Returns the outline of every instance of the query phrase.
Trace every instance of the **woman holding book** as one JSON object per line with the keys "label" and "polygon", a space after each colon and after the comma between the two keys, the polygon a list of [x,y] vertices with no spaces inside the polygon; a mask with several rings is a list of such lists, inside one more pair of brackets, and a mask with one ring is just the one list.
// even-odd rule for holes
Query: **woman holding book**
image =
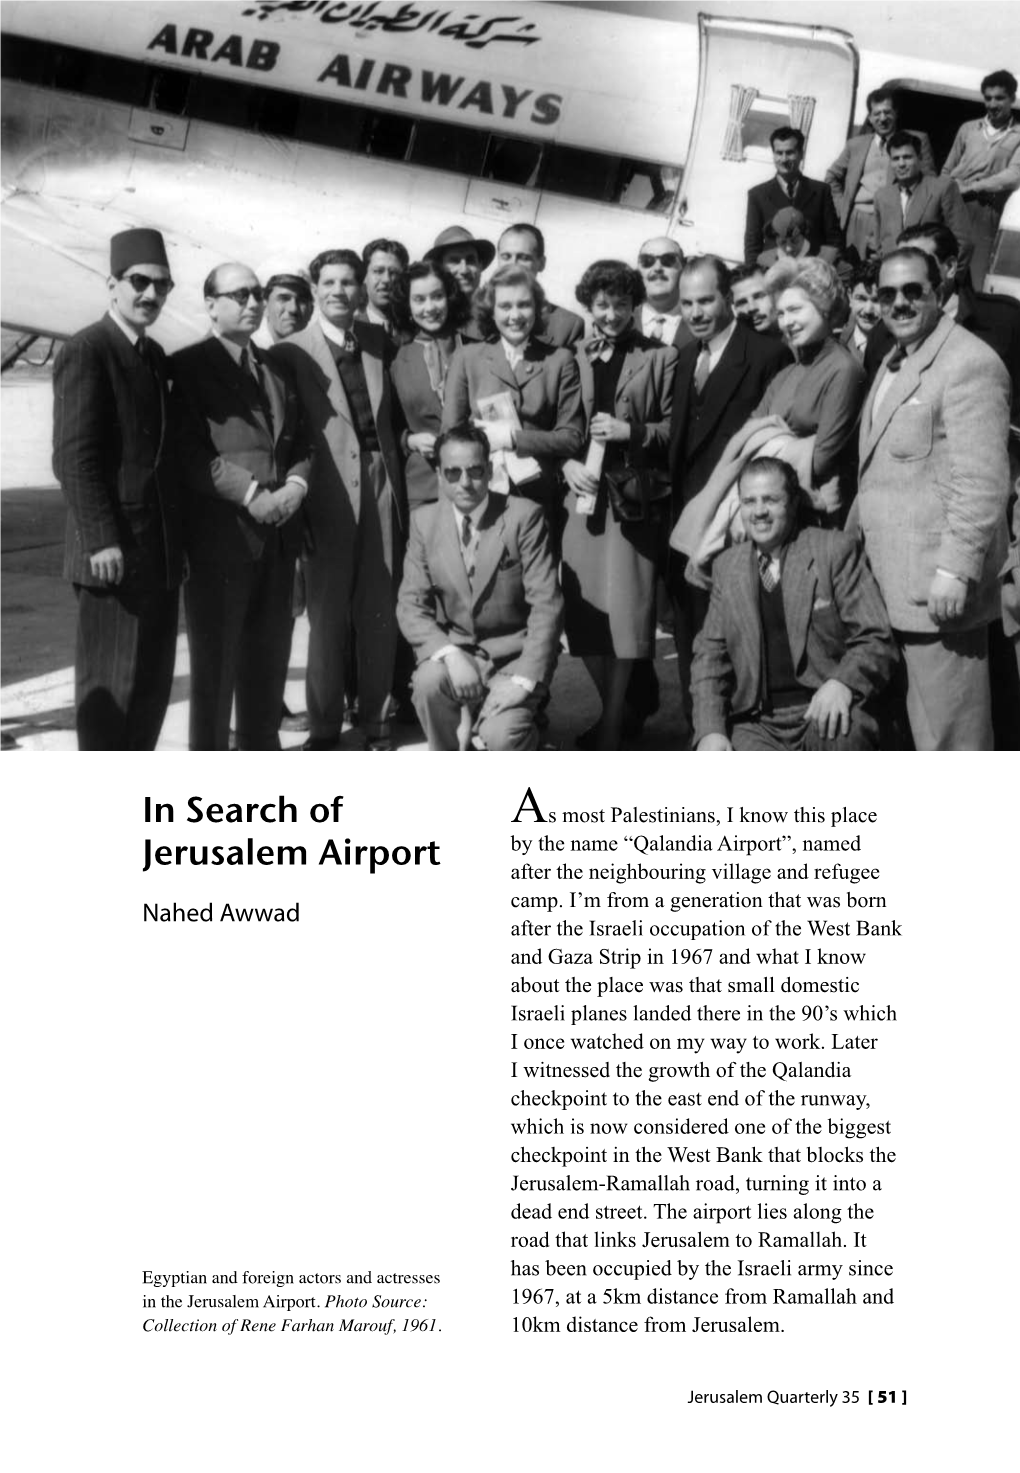
{"label": "woman holding book", "polygon": [[611,750],[620,747],[627,689],[634,662],[654,655],[656,581],[669,536],[669,488],[666,460],[677,349],[640,336],[633,317],[645,296],[641,274],[621,261],[600,259],[587,269],[575,293],[592,318],[594,332],[576,348],[587,437],[587,454],[564,463],[568,517],[563,539],[563,586],[570,653],[581,655],[602,699],[602,719],[579,739],[579,745]]}
{"label": "woman holding book", "polygon": [[550,346],[534,334],[544,303],[543,290],[528,270],[510,264],[497,270],[474,294],[475,320],[486,341],[463,344],[454,354],[447,381],[442,421],[444,429],[471,419],[481,424],[489,440],[494,462],[493,489],[523,496],[545,506],[554,530],[562,497],[560,470],[565,460],[581,452],[582,414],[578,367],[571,350]]}

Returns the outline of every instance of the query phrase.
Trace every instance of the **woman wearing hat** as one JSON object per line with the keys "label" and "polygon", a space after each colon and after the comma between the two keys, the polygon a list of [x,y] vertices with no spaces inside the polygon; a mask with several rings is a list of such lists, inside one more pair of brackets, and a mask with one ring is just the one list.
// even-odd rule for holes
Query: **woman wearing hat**
{"label": "woman wearing hat", "polygon": [[[561,500],[560,469],[566,460],[579,454],[582,445],[583,419],[578,368],[572,351],[550,346],[534,334],[544,303],[543,289],[525,268],[509,265],[498,269],[474,295],[475,317],[485,341],[467,343],[455,352],[447,381],[442,423],[444,429],[472,418],[483,425],[496,461],[495,489],[504,489],[544,505],[549,513],[558,513]],[[551,516],[554,530],[559,515]]]}
{"label": "woman wearing hat", "polygon": [[463,340],[459,330],[467,320],[468,308],[451,274],[442,267],[422,260],[403,270],[394,287],[392,305],[395,325],[409,338],[397,351],[389,372],[403,421],[398,427],[401,447],[405,456],[405,478],[410,509],[438,499],[437,475],[432,450],[441,428],[446,384],[453,355]]}

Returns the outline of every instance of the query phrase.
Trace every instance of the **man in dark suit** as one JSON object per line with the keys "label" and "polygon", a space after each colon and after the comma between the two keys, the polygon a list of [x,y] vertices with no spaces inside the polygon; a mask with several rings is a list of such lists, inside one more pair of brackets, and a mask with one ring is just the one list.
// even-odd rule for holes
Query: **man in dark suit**
{"label": "man in dark suit", "polygon": [[776,249],[777,242],[770,225],[778,212],[792,206],[804,216],[806,235],[811,253],[834,263],[843,246],[843,235],[829,188],[822,183],[804,176],[801,171],[805,142],[801,130],[786,126],[774,130],[770,138],[776,174],[774,178],[749,190],[744,245],[745,265],[757,265],[763,252]]}
{"label": "man in dark suit", "polygon": [[[546,269],[545,246],[543,233],[535,225],[525,223],[513,225],[503,232],[497,244],[497,261],[499,266],[518,265],[525,267],[537,278]],[[576,313],[552,303],[546,298],[535,334],[554,347],[573,347],[585,334],[585,320]]]}
{"label": "man in dark suit", "polygon": [[880,593],[859,546],[844,534],[813,528],[796,531],[797,510],[801,494],[795,471],[784,462],[765,458],[750,462],[739,481],[741,515],[749,540],[723,552],[714,564],[710,607],[695,649],[693,673],[696,750],[862,750],[877,746],[878,724],[866,705],[887,685],[898,655]]}
{"label": "man in dark suit", "polygon": [[414,517],[398,604],[399,626],[419,659],[413,685],[415,705],[432,751],[466,748],[473,727],[476,743],[488,750],[534,750],[539,743],[535,714],[551,682],[558,656],[563,604],[542,509],[522,498],[502,496],[489,490],[489,444],[483,431],[467,423],[446,430],[436,442],[441,500],[418,507]]}
{"label": "man in dark suit", "polygon": [[890,138],[888,148],[893,181],[876,191],[874,200],[876,237],[878,253],[884,255],[893,248],[904,228],[940,224],[954,232],[959,248],[959,268],[962,274],[966,271],[972,248],[970,221],[958,187],[949,176],[923,176],[919,139],[914,134],[900,130]]}
{"label": "man in dark suit", "polygon": [[[683,508],[706,484],[732,435],[747,422],[776,372],[791,361],[788,349],[780,339],[755,331],[733,316],[729,270],[718,257],[694,257],[684,266],[680,283],[680,304],[692,342],[680,352],[674,388],[669,448],[669,465],[673,488],[672,520],[675,524]],[[707,610],[707,597],[684,580],[684,560],[671,552],[667,579],[674,616],[674,634],[683,702],[689,721],[691,712],[690,673],[694,639]]]}
{"label": "man in dark suit", "polygon": [[181,462],[186,489],[185,542],[191,573],[185,592],[191,664],[190,749],[227,750],[232,701],[236,700],[238,749],[271,751],[279,747],[278,729],[291,643],[291,599],[295,563],[302,535],[301,506],[307,494],[310,455],[300,432],[300,409],[290,374],[250,341],[262,318],[263,292],[251,267],[231,262],[213,269],[203,288],[214,335],[174,355],[171,361],[176,388],[182,399]]}
{"label": "man in dark suit", "polygon": [[77,594],[76,723],[80,750],[150,750],[155,747],[169,701],[176,648],[178,589],[182,576],[181,536],[168,410],[169,382],[164,354],[147,336],[173,286],[162,236],[156,230],[132,229],[112,238],[108,316],[70,338],[61,351],[54,370],[54,471],[69,508],[63,571]]}
{"label": "man in dark suit", "polygon": [[354,633],[360,728],[370,749],[389,750],[393,673],[397,636],[395,600],[406,521],[401,459],[393,428],[388,364],[393,348],[383,328],[354,318],[361,301],[364,267],[359,254],[345,248],[321,253],[310,265],[317,313],[306,328],[275,347],[272,354],[292,370],[314,453],[306,513],[311,549],[305,567],[310,632],[306,683],[310,731],[306,750],[336,749],[343,724],[345,679]]}

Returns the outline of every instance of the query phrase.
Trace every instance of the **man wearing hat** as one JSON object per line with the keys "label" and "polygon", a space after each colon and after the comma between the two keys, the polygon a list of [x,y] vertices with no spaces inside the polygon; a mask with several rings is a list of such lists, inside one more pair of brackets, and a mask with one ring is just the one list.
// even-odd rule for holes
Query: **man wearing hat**
{"label": "man wearing hat", "polygon": [[265,284],[265,315],[258,329],[252,336],[251,341],[256,347],[266,350],[303,329],[309,323],[313,309],[311,279],[306,266],[289,261],[277,260],[263,263],[256,274]]}
{"label": "man wearing hat", "polygon": [[78,598],[75,699],[78,742],[80,750],[150,750],[155,747],[169,701],[176,649],[178,598],[182,569],[180,518],[171,452],[174,438],[168,419],[170,386],[164,352],[146,336],[173,286],[163,238],[155,229],[130,229],[112,237],[109,280],[110,308],[105,318],[71,337],[59,354],[54,371],[54,471],[69,507],[64,570]]}
{"label": "man wearing hat", "polygon": [[[439,233],[433,246],[425,255],[424,259],[449,271],[466,301],[470,304],[483,272],[493,261],[496,253],[495,246],[491,242],[474,238],[468,230],[459,226],[451,226]],[[480,336],[474,322],[469,322],[461,335],[477,341]]]}

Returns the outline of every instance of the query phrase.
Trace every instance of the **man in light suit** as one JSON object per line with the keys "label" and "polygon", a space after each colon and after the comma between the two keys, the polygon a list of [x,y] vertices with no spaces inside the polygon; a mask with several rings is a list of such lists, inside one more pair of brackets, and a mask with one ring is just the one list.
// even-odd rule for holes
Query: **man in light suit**
{"label": "man in light suit", "polygon": [[882,599],[859,546],[845,534],[814,528],[796,529],[801,494],[795,470],[785,462],[764,458],[750,462],[739,481],[740,510],[748,540],[723,552],[714,564],[709,613],[696,645],[693,672],[696,750],[863,750],[877,746],[878,725],[867,706],[887,684],[898,657]]}
{"label": "man in light suit", "polygon": [[293,373],[311,437],[314,459],[306,512],[311,550],[306,566],[307,605],[310,630],[307,670],[308,751],[336,748],[343,724],[345,673],[352,629],[356,643],[358,700],[362,731],[370,748],[386,751],[390,743],[391,691],[397,636],[395,602],[406,517],[399,453],[391,421],[391,391],[386,367],[392,350],[383,328],[354,318],[361,299],[364,268],[360,256],[352,250],[329,250],[316,257],[310,267],[317,310],[310,325],[272,350]]}
{"label": "man in light suit", "polygon": [[214,335],[175,354],[171,362],[176,389],[182,400],[180,451],[186,491],[185,543],[191,573],[185,591],[191,664],[190,750],[227,750],[232,702],[236,701],[239,750],[278,750],[278,729],[291,643],[291,600],[295,562],[302,536],[301,506],[307,494],[310,457],[301,429],[298,399],[290,374],[251,341],[262,319],[264,294],[252,269],[237,262],[216,267],[205,282],[205,299]]}
{"label": "man in light suit", "polygon": [[942,314],[939,304],[940,274],[934,258],[908,245],[883,259],[879,288],[880,309],[896,346],[884,359],[861,415],[859,490],[847,528],[859,527],[906,664],[908,717],[916,749],[986,750],[992,746],[987,625],[999,615],[998,575],[1006,554],[1007,446],[1010,385],[998,355]]}
{"label": "man in light suit", "polygon": [[889,139],[888,152],[894,181],[878,190],[874,196],[875,228],[879,254],[884,256],[895,248],[898,237],[904,229],[924,225],[940,224],[952,231],[958,242],[960,271],[965,272],[971,253],[971,235],[969,218],[958,187],[949,176],[924,176],[918,137],[908,132],[900,130]]}
{"label": "man in light suit", "polygon": [[[825,175],[825,183],[830,190],[838,215],[839,224],[845,233],[847,249],[854,248],[862,262],[876,250],[874,200],[877,190],[892,182],[888,148],[889,141],[899,128],[898,97],[894,89],[880,88],[870,93],[867,100],[869,130],[851,138]],[[935,174],[934,158],[928,134],[913,132],[919,143],[922,173],[927,177]]]}
{"label": "man in light suit", "polygon": [[54,371],[53,469],[69,508],[63,574],[74,586],[78,608],[75,678],[76,724],[79,750],[150,750],[155,747],[169,702],[176,650],[178,593],[183,571],[180,519],[167,367],[163,350],[147,336],[173,286],[162,235],[152,229],[130,229],[111,238],[108,314],[70,338],[58,355]]}
{"label": "man in light suit", "polygon": [[398,604],[399,627],[419,659],[413,685],[415,706],[432,751],[458,750],[464,707],[472,712],[477,743],[488,750],[535,750],[539,739],[534,715],[550,684],[558,656],[563,606],[544,516],[537,506],[519,498],[502,496],[489,490],[489,444],[483,431],[467,423],[444,431],[435,443],[441,499],[415,511]]}
{"label": "man in light suit", "polygon": [[[527,223],[513,225],[503,232],[497,244],[497,261],[499,266],[518,265],[525,267],[537,278],[546,268],[544,236],[537,226]],[[581,316],[546,299],[535,334],[554,347],[573,347],[585,335],[585,323]]]}
{"label": "man in light suit", "polygon": [[843,246],[843,235],[829,188],[819,181],[810,179],[801,172],[805,143],[804,134],[798,129],[787,126],[774,130],[770,139],[776,173],[774,178],[751,188],[748,193],[744,246],[745,265],[752,266],[759,263],[763,252],[776,249],[777,242],[771,223],[780,211],[791,207],[803,214],[810,253],[834,263]]}

